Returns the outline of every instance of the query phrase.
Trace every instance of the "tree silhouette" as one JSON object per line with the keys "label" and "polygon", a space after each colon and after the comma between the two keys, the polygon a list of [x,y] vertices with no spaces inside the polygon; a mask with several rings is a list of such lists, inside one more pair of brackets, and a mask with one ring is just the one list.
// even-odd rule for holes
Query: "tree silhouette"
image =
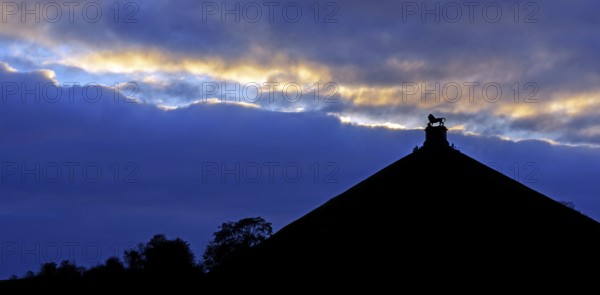
{"label": "tree silhouette", "polygon": [[127,265],[128,269],[135,272],[137,271],[141,271],[143,267],[144,261],[143,253],[144,251],[144,247],[145,247],[143,243],[139,243],[137,246],[137,249],[129,249],[124,252],[124,259]]}
{"label": "tree silhouette", "polygon": [[71,262],[67,260],[63,260],[60,264],[56,271],[59,278],[64,279],[74,279],[80,277],[84,270],[83,268],[79,267],[73,262]]}
{"label": "tree silhouette", "polygon": [[129,270],[136,272],[142,271],[146,273],[174,275],[189,272],[195,269],[196,265],[195,261],[195,257],[190,248],[190,245],[185,241],[179,238],[171,240],[167,239],[164,234],[157,234],[151,238],[151,240],[145,244],[138,244],[137,249],[129,249],[124,252],[124,258]]}
{"label": "tree silhouette", "polygon": [[252,218],[245,218],[235,222],[227,222],[219,226],[219,230],[213,233],[213,239],[207,247],[203,255],[205,266],[209,271],[238,256],[267,239],[272,233],[272,228],[271,223],[266,221],[261,217],[254,217]]}
{"label": "tree silhouette", "polygon": [[167,278],[171,282],[175,281],[187,283],[196,282],[203,279],[203,269],[197,265],[189,244],[180,238],[168,239],[162,234],[156,234],[146,243],[140,243],[134,248],[124,251],[124,259],[127,269],[118,257],[109,257],[104,264],[100,264],[87,269],[78,266],[73,262],[64,259],[59,265],[55,262],[48,262],[41,265],[38,273],[28,271],[24,278],[33,281],[53,284],[72,283],[72,282],[85,284],[90,283],[102,285],[102,282],[111,282],[115,284],[126,284],[135,285],[142,282],[153,284],[161,284],[162,280],[156,280],[160,278]]}
{"label": "tree silhouette", "polygon": [[116,257],[111,257],[106,260],[105,265],[98,265],[87,270],[84,274],[86,278],[91,279],[99,280],[106,279],[114,279],[123,276],[125,272],[125,268],[122,262]]}
{"label": "tree silhouette", "polygon": [[111,273],[120,273],[124,271],[125,270],[124,266],[118,257],[111,257],[106,260],[105,265],[106,270]]}
{"label": "tree silhouette", "polygon": [[160,273],[171,274],[189,272],[195,267],[195,257],[190,248],[189,244],[183,240],[179,238],[173,240],[169,240],[162,234],[154,236],[146,245],[143,252],[144,262],[144,269],[149,272],[154,273]]}
{"label": "tree silhouette", "polygon": [[54,262],[49,262],[42,264],[40,268],[39,275],[41,277],[48,278],[52,278],[57,276],[57,272],[58,267],[56,263]]}

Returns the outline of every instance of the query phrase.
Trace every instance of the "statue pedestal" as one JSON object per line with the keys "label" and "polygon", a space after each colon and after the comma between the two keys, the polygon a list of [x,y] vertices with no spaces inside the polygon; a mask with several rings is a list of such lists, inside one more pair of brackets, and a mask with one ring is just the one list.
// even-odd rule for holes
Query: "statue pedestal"
{"label": "statue pedestal", "polygon": [[425,147],[449,147],[449,144],[447,140],[447,131],[448,129],[444,126],[429,126],[425,128],[426,135],[426,139],[423,145]]}

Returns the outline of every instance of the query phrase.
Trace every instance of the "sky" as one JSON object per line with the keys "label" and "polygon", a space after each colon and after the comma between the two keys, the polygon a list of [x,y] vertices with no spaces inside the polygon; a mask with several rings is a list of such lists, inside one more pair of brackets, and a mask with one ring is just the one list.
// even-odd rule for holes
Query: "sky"
{"label": "sky", "polygon": [[220,223],[260,215],[279,229],[422,145],[428,113],[447,118],[448,137],[462,152],[556,200],[574,203],[575,209],[600,221],[600,115],[600,27],[599,2],[594,0],[558,1],[357,1],[245,1],[148,0],[142,1],[1,1],[0,12],[0,279],[38,269],[41,263],[69,259],[84,267],[99,264],[159,232],[189,241],[198,258]]}

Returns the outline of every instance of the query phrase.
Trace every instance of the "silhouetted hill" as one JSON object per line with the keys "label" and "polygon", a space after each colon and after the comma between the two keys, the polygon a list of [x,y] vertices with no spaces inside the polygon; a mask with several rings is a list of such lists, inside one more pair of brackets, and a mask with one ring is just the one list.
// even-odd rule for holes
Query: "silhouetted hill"
{"label": "silhouetted hill", "polygon": [[394,290],[417,284],[423,288],[443,282],[469,286],[474,280],[504,283],[518,278],[523,280],[540,275],[565,276],[587,271],[587,266],[598,267],[600,247],[600,224],[443,144],[438,146],[426,146],[390,165],[282,229],[260,245],[249,255],[212,273],[212,277],[223,287],[227,281],[244,281],[253,288],[264,289],[261,280],[303,289],[317,288],[322,285],[335,289],[351,289],[355,287],[376,286]]}

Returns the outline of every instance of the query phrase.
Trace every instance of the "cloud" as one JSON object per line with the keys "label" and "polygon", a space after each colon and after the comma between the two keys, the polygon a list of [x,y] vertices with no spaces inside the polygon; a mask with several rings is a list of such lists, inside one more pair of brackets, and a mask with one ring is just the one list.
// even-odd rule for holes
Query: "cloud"
{"label": "cloud", "polygon": [[[202,2],[182,0],[176,4],[161,0],[117,6],[121,13],[115,20],[115,7],[110,3],[78,2],[72,22],[66,15],[56,22],[47,21],[48,15],[39,15],[44,20],[37,24],[21,20],[19,11],[9,17],[0,30],[12,47],[5,49],[6,60],[53,69],[64,81],[86,75],[105,80],[109,77],[126,77],[130,81],[149,81],[148,77],[158,77],[162,85],[148,83],[141,88],[142,99],[149,103],[178,106],[195,101],[204,81],[241,83],[275,81],[282,83],[293,81],[305,85],[333,82],[338,86],[341,103],[327,107],[304,105],[295,110],[334,112],[346,117],[359,118],[377,124],[391,123],[412,128],[422,115],[433,112],[452,117],[469,132],[488,133],[515,138],[549,138],[571,144],[599,144],[592,125],[584,132],[560,118],[567,114],[572,117],[585,116],[586,102],[598,95],[597,54],[598,45],[588,37],[594,35],[600,23],[593,13],[599,4],[591,0],[572,6],[556,0],[530,4],[522,3],[516,8],[504,2],[476,3],[471,13],[468,1],[436,1],[422,4],[437,13],[425,14],[411,2],[383,1],[367,9],[361,1],[319,2],[318,10],[304,2],[280,1],[272,13],[261,3],[256,7],[237,1]],[[456,102],[420,100],[426,87],[435,87],[436,82],[440,84],[437,96],[444,96],[444,86],[454,82],[462,86],[462,99]],[[502,86],[503,96],[499,102],[487,102],[480,89],[489,82]],[[96,3],[104,12],[97,22],[90,21],[83,8]],[[407,91],[403,83],[423,85],[405,102]],[[472,100],[468,99],[466,83],[480,84]],[[303,13],[296,20],[288,8],[297,4]],[[262,13],[254,22],[248,12],[258,8]],[[550,122],[552,126],[521,123],[525,119],[534,122]],[[537,100],[537,104],[522,104],[528,95]],[[285,107],[266,106],[266,110],[291,111]],[[30,6],[36,3],[48,8],[49,2],[24,1]],[[239,14],[224,15],[221,5]],[[449,13],[457,9],[462,13],[455,19]],[[501,16],[497,22],[492,11],[499,9]],[[518,129],[498,128],[500,124]],[[408,5],[417,10],[411,14]]]}

